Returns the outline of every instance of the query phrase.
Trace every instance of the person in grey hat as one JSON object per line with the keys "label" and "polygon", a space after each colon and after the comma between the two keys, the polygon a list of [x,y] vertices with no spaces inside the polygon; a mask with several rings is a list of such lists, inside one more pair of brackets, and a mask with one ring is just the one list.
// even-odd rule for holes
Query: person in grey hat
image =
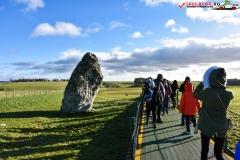
{"label": "person in grey hat", "polygon": [[157,128],[156,121],[156,113],[158,106],[158,101],[160,97],[159,98],[160,94],[158,93],[160,93],[157,87],[156,87],[154,82],[152,81],[149,82],[149,87],[150,87],[146,92],[144,96],[144,100],[146,101],[147,105],[147,116],[146,125],[150,124],[149,123],[150,112],[152,111],[153,121],[154,128]]}
{"label": "person in grey hat", "polygon": [[154,80],[156,87],[159,89],[160,93],[160,98],[158,103],[157,116],[157,123],[163,123],[161,117],[162,104],[164,99],[165,93],[165,89],[163,85],[163,76],[162,74],[158,74],[156,79]]}

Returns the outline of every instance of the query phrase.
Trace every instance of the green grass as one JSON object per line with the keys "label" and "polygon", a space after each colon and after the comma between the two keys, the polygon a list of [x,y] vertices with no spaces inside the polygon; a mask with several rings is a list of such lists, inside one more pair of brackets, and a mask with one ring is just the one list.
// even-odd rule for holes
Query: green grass
{"label": "green grass", "polygon": [[[8,98],[0,99],[0,123],[6,123],[6,126],[0,128],[0,159],[8,160],[23,159],[77,159],[82,160],[103,159],[116,160],[125,158],[130,136],[130,125],[131,117],[135,116],[136,104],[140,94],[142,85],[134,85],[133,82],[105,82],[113,86],[118,86],[118,88],[114,87],[110,88],[101,87],[93,105],[94,112],[81,113],[77,115],[67,115],[60,112],[61,101],[63,97],[63,93],[45,94],[14,98]],[[28,82],[36,85],[23,84],[19,82],[20,86],[13,84],[9,84],[8,88],[12,90],[23,87],[25,89],[22,85],[31,89],[37,87],[41,88],[45,85],[46,87],[53,86],[59,89],[61,85],[64,89],[67,82],[38,82]],[[235,97],[231,104],[230,109],[239,114],[240,92],[240,87],[228,87],[235,93]],[[229,131],[229,147],[234,150],[236,144],[240,139]],[[235,126],[232,131],[239,136],[239,127]],[[239,122],[239,118],[235,118],[234,123],[236,126]],[[196,81],[195,86],[199,83]]]}
{"label": "green grass", "polygon": [[65,89],[65,88],[67,84],[67,82],[11,82],[9,83],[0,83],[0,91],[6,91],[19,90],[23,91],[24,90],[29,90],[36,89],[34,90],[47,89]]}
{"label": "green grass", "polygon": [[8,125],[0,128],[0,149],[1,151],[0,158],[8,160],[13,159],[85,159],[123,159],[125,158],[130,136],[130,125],[131,117],[135,116],[136,104],[141,90],[138,88],[121,89],[117,88],[101,88],[93,106],[94,112],[81,113],[77,115],[65,115],[60,112],[61,101],[63,97],[63,93],[57,93],[49,95],[40,95],[17,98],[6,98],[0,100],[0,123],[4,123]]}

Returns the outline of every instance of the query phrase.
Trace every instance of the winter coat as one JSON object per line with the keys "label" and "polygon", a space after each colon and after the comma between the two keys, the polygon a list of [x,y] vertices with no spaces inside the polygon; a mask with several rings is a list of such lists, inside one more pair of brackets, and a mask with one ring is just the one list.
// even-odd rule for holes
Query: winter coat
{"label": "winter coat", "polygon": [[[194,92],[194,97],[202,101],[202,106],[199,112],[198,129],[202,131],[201,132],[210,137],[214,135],[215,133],[219,138],[224,137],[227,133],[228,130],[226,114],[226,110],[229,106],[230,105],[230,101],[234,98],[234,95],[232,91],[226,89],[226,73],[224,68],[212,67],[214,68],[210,68],[205,72],[204,77],[204,79],[196,88]],[[218,96],[219,93],[220,99]]]}
{"label": "winter coat", "polygon": [[195,115],[200,108],[200,101],[197,99],[193,97],[193,92],[194,92],[193,88],[193,84],[191,82],[187,82],[184,86],[184,88],[185,92],[182,95],[180,102],[179,112],[184,114],[185,115]]}
{"label": "winter coat", "polygon": [[179,90],[179,87],[176,81],[175,83],[173,83],[171,84],[172,94],[171,96],[174,97],[176,96],[176,92],[178,88]]}
{"label": "winter coat", "polygon": [[151,105],[158,105],[160,101],[160,93],[158,88],[156,87],[155,87],[152,89],[149,88],[147,92],[146,92],[144,96],[144,100],[145,100],[148,106]]}
{"label": "winter coat", "polygon": [[154,80],[155,85],[160,91],[160,97],[161,101],[163,101],[165,94],[165,89],[163,83],[163,82],[158,76],[157,79]]}
{"label": "winter coat", "polygon": [[165,95],[164,99],[168,99],[171,95],[172,93],[172,89],[171,88],[167,83],[165,86],[164,84],[165,91]]}

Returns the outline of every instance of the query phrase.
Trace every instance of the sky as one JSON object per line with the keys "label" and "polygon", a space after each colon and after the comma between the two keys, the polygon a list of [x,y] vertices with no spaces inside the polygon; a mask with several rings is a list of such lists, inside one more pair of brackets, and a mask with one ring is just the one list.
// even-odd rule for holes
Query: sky
{"label": "sky", "polygon": [[[23,78],[69,79],[73,71],[82,58],[87,52],[91,52],[97,56],[103,76],[103,81],[132,81],[136,78],[141,77],[145,78],[150,77],[156,78],[158,74],[162,74],[165,79],[183,81],[187,75],[193,80],[197,80],[201,81],[204,73],[210,66],[217,66],[225,68],[228,80],[235,78],[240,79],[240,9],[234,10],[210,10],[206,8],[188,8],[185,6],[179,9],[178,5],[186,1],[172,0],[87,0],[0,0],[0,81]],[[240,0],[231,1],[232,4],[240,4]]]}

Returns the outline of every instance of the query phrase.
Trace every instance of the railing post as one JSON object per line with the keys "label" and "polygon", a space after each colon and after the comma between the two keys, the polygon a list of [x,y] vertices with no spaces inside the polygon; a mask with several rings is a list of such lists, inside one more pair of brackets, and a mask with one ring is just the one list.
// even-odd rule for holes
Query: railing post
{"label": "railing post", "polygon": [[131,145],[132,143],[131,148],[131,156],[133,160],[135,159],[135,135],[132,133],[134,133],[135,125],[135,117],[131,117],[131,130],[132,140]]}

